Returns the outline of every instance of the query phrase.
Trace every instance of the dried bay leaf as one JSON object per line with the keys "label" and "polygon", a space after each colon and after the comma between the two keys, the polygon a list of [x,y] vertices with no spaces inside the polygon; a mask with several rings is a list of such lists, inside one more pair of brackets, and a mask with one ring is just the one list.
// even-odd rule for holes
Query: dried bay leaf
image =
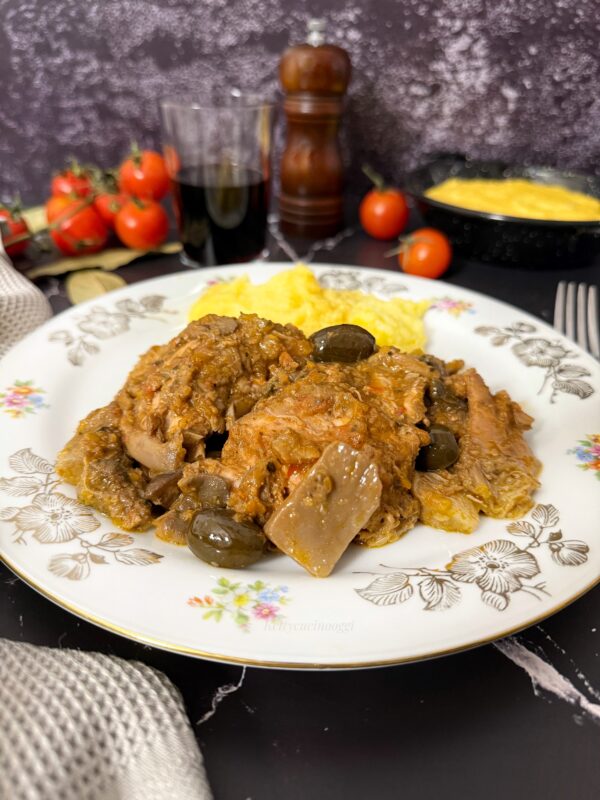
{"label": "dried bay leaf", "polygon": [[143,256],[151,256],[155,254],[170,254],[179,252],[181,248],[180,242],[170,242],[150,251],[139,250],[124,248],[112,248],[94,254],[61,259],[29,269],[24,274],[31,280],[47,276],[56,276],[85,269],[94,268],[110,271],[117,269]]}
{"label": "dried bay leaf", "polygon": [[45,206],[37,206],[22,210],[22,215],[26,222],[31,232],[35,233],[41,230],[47,226],[47,220]]}
{"label": "dried bay leaf", "polygon": [[126,285],[125,281],[121,276],[99,269],[93,269],[71,273],[67,278],[65,288],[70,301],[75,304],[84,302]]}

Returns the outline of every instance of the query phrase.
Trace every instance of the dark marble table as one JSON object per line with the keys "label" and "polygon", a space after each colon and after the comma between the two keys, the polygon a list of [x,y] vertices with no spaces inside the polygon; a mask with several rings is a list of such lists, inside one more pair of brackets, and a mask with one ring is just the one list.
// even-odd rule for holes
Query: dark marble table
{"label": "dark marble table", "polygon": [[[596,800],[600,797],[600,588],[596,588],[554,617],[508,641],[508,648],[491,645],[437,660],[381,669],[340,672],[276,671],[210,663],[153,649],[104,631],[58,608],[0,566],[0,636],[49,646],[95,650],[142,661],[165,672],[180,689],[203,752],[211,785],[218,800],[267,800],[271,798],[349,800],[362,797],[461,800],[473,798],[497,799]],[[514,304],[550,322],[556,283],[563,277],[600,284],[600,265],[561,271],[530,271],[457,261],[445,279]],[[393,268],[393,261],[383,257],[386,246],[353,232],[331,247],[317,249],[312,260]],[[142,260],[119,270],[129,283],[182,269],[177,257]],[[45,279],[40,282],[57,311],[69,306],[60,279]],[[287,260],[293,253],[273,240],[270,253],[273,260]]]}

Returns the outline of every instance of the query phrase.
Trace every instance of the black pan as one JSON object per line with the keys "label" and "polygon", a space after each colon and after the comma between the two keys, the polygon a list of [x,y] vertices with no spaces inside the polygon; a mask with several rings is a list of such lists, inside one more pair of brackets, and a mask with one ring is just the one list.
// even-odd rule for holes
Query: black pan
{"label": "black pan", "polygon": [[426,190],[450,177],[479,178],[526,178],[539,183],[556,184],[600,199],[600,179],[592,176],[542,167],[527,166],[517,167],[498,162],[468,160],[461,156],[447,155],[438,157],[411,173],[405,183],[405,190],[414,197],[426,224],[444,231],[452,241],[456,253],[464,257],[505,265],[532,269],[582,267],[600,257],[600,222],[563,222],[526,219],[459,208],[427,198],[424,194]]}

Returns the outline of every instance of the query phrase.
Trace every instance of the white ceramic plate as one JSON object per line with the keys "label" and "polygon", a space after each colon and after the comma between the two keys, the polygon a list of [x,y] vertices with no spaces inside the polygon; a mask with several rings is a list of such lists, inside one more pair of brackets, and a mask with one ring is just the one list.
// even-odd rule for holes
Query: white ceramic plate
{"label": "white ceramic plate", "polygon": [[207,283],[249,272],[256,283],[291,264],[262,264],[187,272],[133,285],[72,309],[49,321],[12,350],[0,364],[0,543],[6,563],[29,584],[66,609],[109,630],[158,647],[217,660],[283,667],[350,667],[392,664],[445,654],[504,636],[552,614],[594,586],[600,575],[600,491],[600,365],[539,320],[512,307],[451,285],[373,270],[315,265],[317,277],[328,286],[363,289],[385,297],[436,298],[426,317],[429,351],[445,359],[460,357],[477,369],[494,391],[505,388],[536,420],[529,439],[544,468],[534,510],[517,524],[485,518],[473,535],[452,534],[418,525],[396,544],[379,549],[350,548],[330,578],[321,580],[309,576],[289,558],[275,555],[243,571],[219,570],[195,559],[188,550],[160,542],[152,532],[132,535],[115,529],[106,518],[76,502],[74,488],[58,482],[51,466],[79,420],[92,409],[109,402],[138,356],[152,344],[166,342],[185,325],[187,308]]}

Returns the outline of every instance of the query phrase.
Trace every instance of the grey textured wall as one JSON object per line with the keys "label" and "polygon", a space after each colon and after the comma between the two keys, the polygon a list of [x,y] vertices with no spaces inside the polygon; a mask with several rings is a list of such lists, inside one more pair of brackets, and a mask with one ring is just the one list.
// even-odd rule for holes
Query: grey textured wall
{"label": "grey textured wall", "polygon": [[13,0],[0,0],[0,197],[19,190],[27,202],[42,199],[50,171],[71,154],[109,166],[116,161],[133,137],[146,144],[158,144],[157,98],[172,92],[193,92],[209,84],[232,84],[271,92],[277,88],[276,67],[284,46],[304,38],[306,19],[318,14],[328,18],[330,38],[350,50],[355,72],[345,123],[345,143],[352,180],[358,180],[358,166],[364,158],[396,179],[431,151],[462,151],[475,156],[564,165],[600,172],[600,10],[598,0],[350,0],[341,3],[310,0]]}

